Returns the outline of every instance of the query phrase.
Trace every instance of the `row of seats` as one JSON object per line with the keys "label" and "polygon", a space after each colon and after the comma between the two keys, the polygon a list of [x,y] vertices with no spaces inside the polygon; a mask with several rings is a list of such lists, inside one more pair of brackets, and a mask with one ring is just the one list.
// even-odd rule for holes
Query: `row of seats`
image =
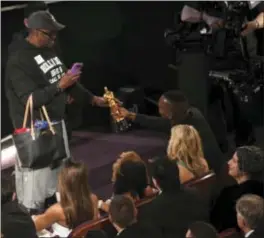
{"label": "row of seats", "polygon": [[[212,171],[210,171],[203,176],[197,179],[197,178],[187,182],[184,185],[186,188],[195,189],[198,193],[202,195],[204,200],[209,202],[211,199],[215,191],[215,185],[217,184],[217,180],[224,180],[222,179],[228,180],[228,176],[225,172],[225,167],[224,169],[221,178],[217,178],[216,174]],[[86,222],[82,224],[73,230],[70,234],[68,238],[84,238],[89,231],[94,230],[102,229],[107,226],[111,224],[107,215],[103,215],[99,220]],[[235,228],[233,229],[229,229],[220,233],[219,236],[221,238],[229,238],[238,237],[238,233],[237,233]],[[137,202],[136,205],[138,208],[152,201],[154,197],[148,197]]]}
{"label": "row of seats", "polygon": [[[216,174],[212,171],[210,171],[203,176],[197,179],[194,179],[184,184],[185,187],[193,189],[196,189],[197,192],[201,194],[206,201],[210,200],[212,196],[213,190],[216,180]],[[110,222],[107,215],[106,215],[95,221],[89,222],[84,223],[74,229],[71,233],[68,238],[76,238],[85,237],[88,231],[94,230],[97,229],[102,229],[106,226],[110,224]],[[141,200],[136,203],[136,205],[138,208],[150,202],[151,202],[154,197],[150,197]]]}

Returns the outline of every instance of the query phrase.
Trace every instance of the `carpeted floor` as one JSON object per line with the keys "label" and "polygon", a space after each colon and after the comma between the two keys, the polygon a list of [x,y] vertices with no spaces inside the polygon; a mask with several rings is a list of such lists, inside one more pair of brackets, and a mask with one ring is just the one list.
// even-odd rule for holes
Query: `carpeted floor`
{"label": "carpeted floor", "polygon": [[73,133],[73,138],[71,144],[71,149],[74,159],[82,161],[87,164],[89,171],[89,183],[94,193],[101,199],[105,199],[111,197],[111,185],[112,165],[118,157],[119,154],[125,151],[129,151],[134,150],[145,160],[164,153],[166,149],[167,138],[162,134],[145,131],[133,131],[122,134],[87,132],[79,131]]}

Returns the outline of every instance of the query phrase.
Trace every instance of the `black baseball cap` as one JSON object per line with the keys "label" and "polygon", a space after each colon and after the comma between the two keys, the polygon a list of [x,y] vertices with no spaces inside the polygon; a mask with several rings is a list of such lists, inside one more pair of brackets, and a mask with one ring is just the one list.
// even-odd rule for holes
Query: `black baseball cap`
{"label": "black baseball cap", "polygon": [[35,12],[40,11],[47,11],[48,9],[48,5],[44,2],[46,1],[29,1],[25,9],[24,10],[24,18],[29,18],[30,15]]}
{"label": "black baseball cap", "polygon": [[60,23],[59,23],[51,13],[47,11],[38,11],[33,13],[29,16],[27,24],[29,29],[43,29],[51,31],[59,31],[66,27],[64,25]]}

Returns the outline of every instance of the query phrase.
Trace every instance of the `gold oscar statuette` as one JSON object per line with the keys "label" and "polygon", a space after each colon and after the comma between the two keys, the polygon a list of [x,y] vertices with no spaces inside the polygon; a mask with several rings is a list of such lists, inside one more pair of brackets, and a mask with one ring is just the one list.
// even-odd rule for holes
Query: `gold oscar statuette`
{"label": "gold oscar statuette", "polygon": [[121,115],[120,110],[120,108],[117,102],[118,101],[115,97],[114,93],[111,91],[106,87],[104,87],[104,90],[105,92],[103,96],[107,101],[110,109],[111,115],[115,124],[115,130],[118,132],[127,130],[129,127],[129,125],[125,118]]}

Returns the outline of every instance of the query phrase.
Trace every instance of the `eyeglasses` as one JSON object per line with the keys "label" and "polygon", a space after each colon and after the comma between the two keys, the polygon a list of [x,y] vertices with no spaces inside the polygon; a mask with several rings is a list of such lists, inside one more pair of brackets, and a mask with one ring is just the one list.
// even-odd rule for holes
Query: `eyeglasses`
{"label": "eyeglasses", "polygon": [[42,30],[37,30],[40,32],[45,35],[49,38],[53,40],[54,39],[54,35],[56,35],[56,33],[54,32],[46,32]]}

